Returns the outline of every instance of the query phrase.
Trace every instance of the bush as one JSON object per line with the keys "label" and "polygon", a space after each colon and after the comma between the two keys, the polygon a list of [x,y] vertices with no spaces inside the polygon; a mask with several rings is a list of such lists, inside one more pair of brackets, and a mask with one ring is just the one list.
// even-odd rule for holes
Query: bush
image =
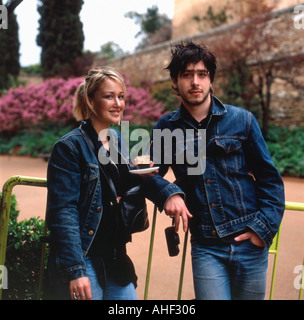
{"label": "bush", "polygon": [[25,87],[21,86],[15,89],[9,89],[8,93],[2,96],[0,100],[0,122],[2,123],[1,132],[15,132],[24,129],[30,129],[38,124],[43,125],[48,122],[56,122],[62,125],[68,124],[74,121],[72,113],[73,98],[76,89],[83,79],[81,78],[68,79],[70,80],[58,79],[49,79],[38,85],[29,85]]}
{"label": "bush", "polygon": [[44,220],[34,217],[24,221],[17,222],[19,211],[17,208],[17,204],[14,194],[12,197],[10,219],[8,229],[6,260],[5,265],[8,271],[8,289],[3,290],[3,299],[18,299],[22,300],[27,299],[35,299],[37,293],[39,281],[40,258],[42,245],[38,239],[44,234]]}
{"label": "bush", "polygon": [[54,124],[48,123],[44,129],[38,126],[29,131],[23,130],[19,131],[16,135],[11,138],[0,137],[0,154],[10,154],[15,153],[19,155],[29,155],[33,157],[36,157],[40,155],[44,155],[50,153],[56,141],[65,134],[69,132],[72,128],[71,126],[63,127]]}
{"label": "bush", "polygon": [[172,85],[171,81],[165,81],[167,82],[158,83],[153,86],[151,92],[153,98],[158,101],[163,103],[164,105],[165,111],[169,112],[174,110],[178,108],[180,104],[180,101],[174,92],[173,93]]}
{"label": "bush", "polygon": [[[1,121],[0,133],[8,135],[13,135],[20,130],[29,130],[35,126],[43,127],[50,122],[63,126],[75,124],[73,113],[73,109],[74,95],[77,87],[84,80],[81,78],[66,79],[49,79],[38,85],[19,86],[18,88],[12,88],[0,98],[0,123]],[[132,123],[140,124],[151,123],[158,119],[164,113],[164,108],[162,103],[158,103],[152,99],[148,90],[135,88],[128,86],[127,91],[125,114],[124,119],[132,121]]]}
{"label": "bush", "polygon": [[300,127],[292,129],[284,128],[277,126],[270,126],[268,135],[267,140],[267,144],[273,160],[277,168],[282,175],[288,175],[298,177],[304,177],[304,127]]}

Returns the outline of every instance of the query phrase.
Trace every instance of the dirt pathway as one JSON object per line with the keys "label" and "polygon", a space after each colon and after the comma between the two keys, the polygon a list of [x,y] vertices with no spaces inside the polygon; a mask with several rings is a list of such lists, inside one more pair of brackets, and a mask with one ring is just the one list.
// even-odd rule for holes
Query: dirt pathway
{"label": "dirt pathway", "polygon": [[[304,254],[304,234],[303,230],[304,226],[304,212],[292,211],[286,211],[283,222],[274,298],[280,300],[293,300],[298,298],[298,291],[294,286],[294,280],[298,274],[294,273],[295,266],[302,265]],[[170,225],[170,219],[163,214],[158,214],[156,221],[156,230],[149,290],[148,299],[161,300],[176,299],[178,290],[179,275],[181,262],[181,254],[177,257],[172,258],[168,256],[164,233],[164,229]],[[45,178],[46,174],[47,163],[40,159],[34,159],[27,157],[0,156],[0,190],[7,179],[14,175],[21,175]],[[21,213],[18,219],[26,219],[32,216],[39,216],[44,219],[46,200],[46,189],[42,188],[22,186],[17,186],[12,190],[16,196]],[[128,252],[134,262],[139,279],[137,291],[139,299],[143,299],[144,295],[147,266],[148,253],[150,240],[151,228],[145,232],[134,235],[133,242],[128,245]],[[286,193],[286,201],[299,202],[304,202],[304,179],[288,178],[284,178]],[[190,246],[188,242],[182,299],[188,300],[194,298],[192,279],[192,274],[190,256]],[[150,222],[152,223],[153,207],[152,203],[149,203]],[[184,240],[184,234],[180,231],[181,245],[181,251]],[[272,268],[272,256],[269,265],[269,275]],[[172,181],[173,177],[169,174],[167,178]]]}

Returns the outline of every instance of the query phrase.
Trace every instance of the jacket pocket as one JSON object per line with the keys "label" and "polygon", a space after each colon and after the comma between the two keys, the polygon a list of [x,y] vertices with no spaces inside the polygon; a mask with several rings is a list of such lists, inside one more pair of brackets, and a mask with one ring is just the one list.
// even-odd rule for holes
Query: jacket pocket
{"label": "jacket pocket", "polygon": [[225,171],[229,173],[236,173],[241,169],[243,161],[242,142],[241,140],[232,138],[215,138],[216,152],[216,156],[219,166]]}
{"label": "jacket pocket", "polygon": [[88,165],[85,169],[81,183],[79,207],[79,208],[81,212],[84,207],[88,207],[91,201],[95,191],[96,186],[98,181],[99,171],[99,167],[94,165]]}

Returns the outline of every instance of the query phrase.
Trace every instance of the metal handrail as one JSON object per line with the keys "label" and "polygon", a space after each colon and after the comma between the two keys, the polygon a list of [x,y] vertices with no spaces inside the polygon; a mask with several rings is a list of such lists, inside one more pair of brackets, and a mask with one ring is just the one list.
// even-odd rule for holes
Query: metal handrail
{"label": "metal handrail", "polygon": [[[5,259],[7,243],[7,237],[12,193],[13,188],[17,185],[22,185],[40,187],[47,187],[47,179],[43,178],[40,178],[16,175],[8,179],[3,186],[2,193],[0,200],[0,266],[5,264]],[[150,244],[146,277],[144,296],[144,300],[147,300],[148,296],[148,292],[151,270],[152,257],[156,224],[157,210],[156,206],[154,206],[153,219],[152,224]],[[183,279],[188,237],[188,230],[185,234],[181,267],[177,299],[180,300],[182,291]],[[304,211],[304,203],[292,202],[285,202],[285,209],[287,210]],[[303,287],[302,286],[298,298],[302,298]],[[2,298],[2,288],[0,288],[0,301]],[[37,296],[41,296],[39,292]]]}

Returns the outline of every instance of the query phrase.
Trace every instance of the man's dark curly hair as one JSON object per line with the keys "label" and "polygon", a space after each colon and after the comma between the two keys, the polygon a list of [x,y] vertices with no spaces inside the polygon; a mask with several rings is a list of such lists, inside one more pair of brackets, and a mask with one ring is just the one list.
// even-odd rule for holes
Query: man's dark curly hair
{"label": "man's dark curly hair", "polygon": [[213,83],[215,73],[217,66],[216,57],[214,53],[210,52],[204,44],[198,45],[191,41],[186,42],[178,44],[171,48],[172,59],[169,65],[165,69],[170,71],[170,77],[176,81],[179,75],[184,73],[188,64],[191,63],[197,64],[201,61],[203,62],[210,74],[211,83]]}

